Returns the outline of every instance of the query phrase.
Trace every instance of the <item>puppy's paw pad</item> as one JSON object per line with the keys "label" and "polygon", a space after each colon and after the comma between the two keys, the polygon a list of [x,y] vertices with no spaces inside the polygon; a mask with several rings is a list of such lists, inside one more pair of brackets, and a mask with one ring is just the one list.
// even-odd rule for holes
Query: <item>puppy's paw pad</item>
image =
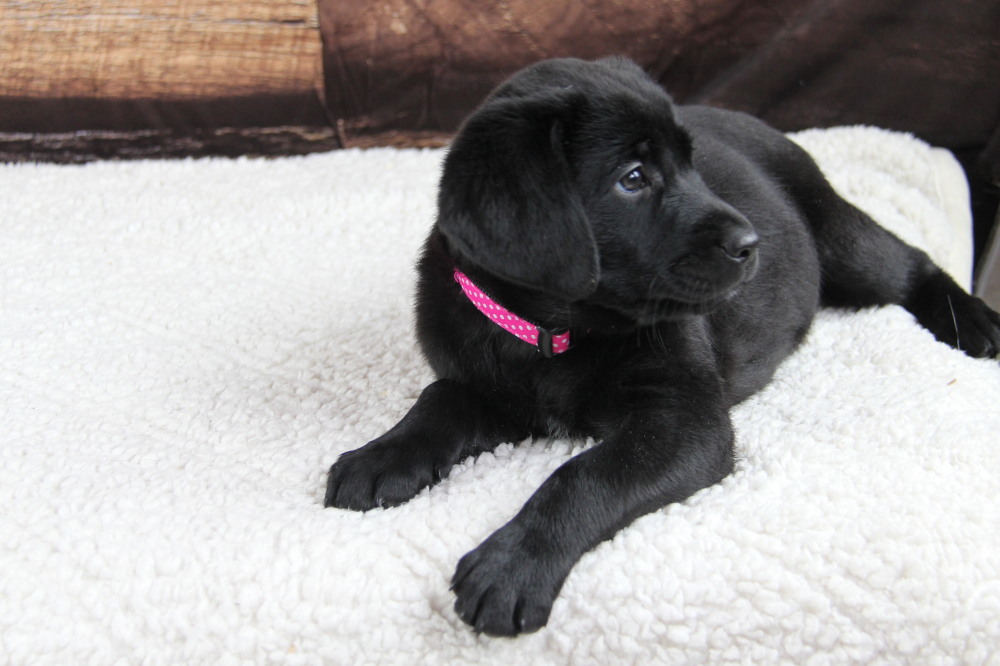
{"label": "puppy's paw pad", "polygon": [[444,475],[441,470],[451,467],[442,462],[430,459],[426,451],[416,444],[394,443],[377,440],[359,449],[343,454],[329,470],[324,506],[363,511],[379,507],[397,506],[416,496],[421,490],[439,481]]}
{"label": "puppy's paw pad", "polygon": [[364,511],[378,506],[374,489],[374,483],[378,473],[377,468],[363,448],[343,454],[329,470],[324,506]]}
{"label": "puppy's paw pad", "polygon": [[563,575],[556,574],[522,549],[507,543],[509,539],[497,538],[509,526],[499,531],[475,550],[466,555],[459,563],[452,581],[452,588],[456,595],[455,610],[462,620],[473,627],[476,632],[496,636],[513,636],[538,630],[547,623],[554,601],[562,582]]}
{"label": "puppy's paw pad", "polygon": [[931,332],[939,341],[961,350],[970,356],[978,358],[996,357],[1000,351],[1000,315],[980,299],[967,293],[941,271],[927,279],[905,306],[921,324]]}
{"label": "puppy's paw pad", "polygon": [[961,299],[954,299],[950,304],[952,330],[948,334],[955,337],[953,346],[976,358],[991,358],[1000,354],[1000,314],[994,311],[980,299],[966,295]]}

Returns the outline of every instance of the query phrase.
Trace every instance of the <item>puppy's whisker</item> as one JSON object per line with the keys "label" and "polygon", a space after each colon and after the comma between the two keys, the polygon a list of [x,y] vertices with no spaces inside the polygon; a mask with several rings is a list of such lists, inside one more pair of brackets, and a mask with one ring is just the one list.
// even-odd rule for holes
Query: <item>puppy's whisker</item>
{"label": "puppy's whisker", "polygon": [[658,314],[656,311],[657,305],[653,297],[656,283],[660,276],[660,273],[655,273],[650,281],[642,308],[642,315],[646,320],[650,320]]}
{"label": "puppy's whisker", "polygon": [[651,300],[655,287],[657,280],[661,277],[658,271],[653,277],[648,287],[646,297],[647,301]]}
{"label": "puppy's whisker", "polygon": [[955,348],[958,350],[962,350],[961,341],[957,319],[955,313],[954,304],[953,306],[951,295],[947,295],[947,299],[955,333]]}

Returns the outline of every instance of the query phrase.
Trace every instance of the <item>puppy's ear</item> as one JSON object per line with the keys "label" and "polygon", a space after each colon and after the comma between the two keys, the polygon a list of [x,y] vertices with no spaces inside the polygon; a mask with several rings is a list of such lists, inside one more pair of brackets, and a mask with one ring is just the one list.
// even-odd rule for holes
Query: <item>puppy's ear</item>
{"label": "puppy's ear", "polygon": [[438,196],[438,227],[460,253],[488,271],[517,284],[534,288],[567,300],[577,300],[594,292],[599,276],[598,251],[564,147],[565,131],[585,101],[569,90],[532,97],[493,98],[468,119],[454,141],[445,160]]}

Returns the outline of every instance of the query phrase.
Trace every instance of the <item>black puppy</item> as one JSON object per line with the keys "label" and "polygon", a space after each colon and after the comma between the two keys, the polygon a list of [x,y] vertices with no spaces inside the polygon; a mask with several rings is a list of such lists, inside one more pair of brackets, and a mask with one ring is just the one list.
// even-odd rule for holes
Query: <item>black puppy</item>
{"label": "black puppy", "polygon": [[541,486],[516,516],[460,561],[452,582],[458,615],[478,631],[504,636],[543,627],[566,575],[581,555],[637,518],[724,479],[734,466],[734,436],[728,409],[764,386],[804,337],[819,306],[860,307],[900,303],[940,340],[981,358],[1000,350],[1000,316],[959,287],[922,252],[901,242],[835,193],[807,154],[779,132],[746,115],[703,107],[675,107],[664,90],[627,59],[539,62],[502,84],[466,122],[447,154],[440,184],[438,217],[419,265],[417,332],[422,349],[437,377],[397,426],[360,449],[342,455],[330,471],[325,505],[358,510],[397,505],[440,480],[462,459],[529,436],[592,436],[598,444],[564,464]]}

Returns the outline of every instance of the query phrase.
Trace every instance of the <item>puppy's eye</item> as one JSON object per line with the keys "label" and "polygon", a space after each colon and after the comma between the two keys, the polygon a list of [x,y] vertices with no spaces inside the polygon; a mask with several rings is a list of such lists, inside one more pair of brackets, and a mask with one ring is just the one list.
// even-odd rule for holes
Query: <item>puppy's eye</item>
{"label": "puppy's eye", "polygon": [[621,191],[631,194],[639,191],[648,186],[649,184],[642,167],[636,167],[630,171],[618,181],[617,186]]}

